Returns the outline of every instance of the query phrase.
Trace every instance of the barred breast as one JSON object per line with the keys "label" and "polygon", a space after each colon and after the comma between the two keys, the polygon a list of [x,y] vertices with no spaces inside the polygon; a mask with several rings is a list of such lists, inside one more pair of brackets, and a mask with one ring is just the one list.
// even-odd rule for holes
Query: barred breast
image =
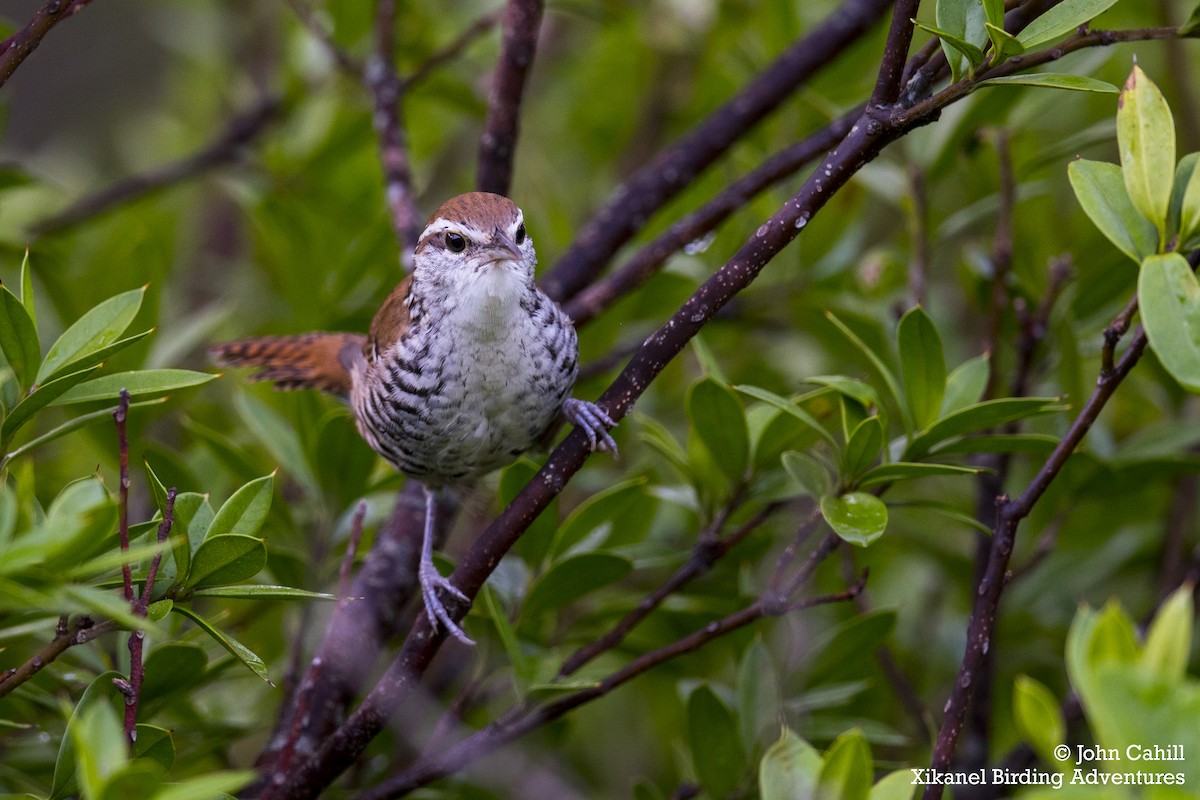
{"label": "barred breast", "polygon": [[363,372],[356,374],[351,399],[359,430],[372,447],[399,470],[433,486],[464,480],[502,467],[533,446],[558,415],[573,386],[577,372],[578,341],[571,321],[543,292],[536,290],[525,292],[520,302],[497,317],[477,303],[459,303],[453,298],[438,298],[436,316],[424,313],[419,297],[410,307],[411,325],[407,334],[381,353],[368,353]]}

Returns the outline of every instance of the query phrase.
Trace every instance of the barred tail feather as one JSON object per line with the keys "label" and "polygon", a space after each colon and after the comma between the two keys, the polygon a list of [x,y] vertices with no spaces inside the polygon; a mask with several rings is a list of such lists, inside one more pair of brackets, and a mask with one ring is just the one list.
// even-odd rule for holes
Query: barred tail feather
{"label": "barred tail feather", "polygon": [[351,372],[354,364],[361,360],[366,337],[349,333],[310,333],[302,335],[253,338],[216,344],[209,348],[210,356],[220,365],[240,367],[259,367],[258,371],[251,376],[254,380],[272,381],[278,389],[316,389],[345,398],[349,396],[352,384]]}

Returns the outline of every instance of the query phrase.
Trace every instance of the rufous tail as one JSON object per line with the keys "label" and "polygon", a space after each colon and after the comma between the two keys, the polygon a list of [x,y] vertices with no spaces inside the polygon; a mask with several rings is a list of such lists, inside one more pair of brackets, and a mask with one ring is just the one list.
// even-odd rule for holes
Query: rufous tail
{"label": "rufous tail", "polygon": [[250,377],[255,380],[272,381],[278,389],[317,389],[345,398],[349,396],[352,384],[351,371],[355,363],[361,361],[366,336],[349,333],[308,333],[299,335],[243,339],[217,344],[209,348],[210,356],[220,365],[255,367],[261,368]]}

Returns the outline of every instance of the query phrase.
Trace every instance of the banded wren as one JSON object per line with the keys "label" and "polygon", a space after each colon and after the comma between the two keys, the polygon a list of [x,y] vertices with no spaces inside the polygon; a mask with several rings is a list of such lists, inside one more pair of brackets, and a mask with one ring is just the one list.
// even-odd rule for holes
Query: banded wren
{"label": "banded wren", "polygon": [[426,613],[434,630],[440,622],[456,639],[472,644],[437,596],[440,588],[466,602],[467,598],[436,570],[431,557],[437,490],[462,483],[510,463],[539,440],[560,415],[583,429],[593,450],[618,451],[608,430],[616,424],[599,406],[569,396],[577,375],[578,341],[571,319],[534,282],[536,255],[520,209],[506,197],[487,193],[469,193],[450,199],[434,212],[416,244],[412,273],[396,287],[375,316],[368,334],[324,333],[247,339],[215,345],[211,351],[220,364],[259,367],[254,379],[271,381],[283,389],[316,388],[347,400],[359,430],[369,445],[398,470],[423,483],[425,498],[425,516],[419,578]]}

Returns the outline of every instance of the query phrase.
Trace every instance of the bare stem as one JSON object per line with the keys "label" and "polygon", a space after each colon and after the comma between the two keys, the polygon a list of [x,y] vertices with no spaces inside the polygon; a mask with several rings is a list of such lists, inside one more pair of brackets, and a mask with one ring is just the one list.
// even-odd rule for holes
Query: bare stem
{"label": "bare stem", "polygon": [[46,34],[58,23],[83,10],[92,0],[47,0],[35,14],[31,20],[0,43],[0,86],[4,85],[21,64],[38,46]]}

